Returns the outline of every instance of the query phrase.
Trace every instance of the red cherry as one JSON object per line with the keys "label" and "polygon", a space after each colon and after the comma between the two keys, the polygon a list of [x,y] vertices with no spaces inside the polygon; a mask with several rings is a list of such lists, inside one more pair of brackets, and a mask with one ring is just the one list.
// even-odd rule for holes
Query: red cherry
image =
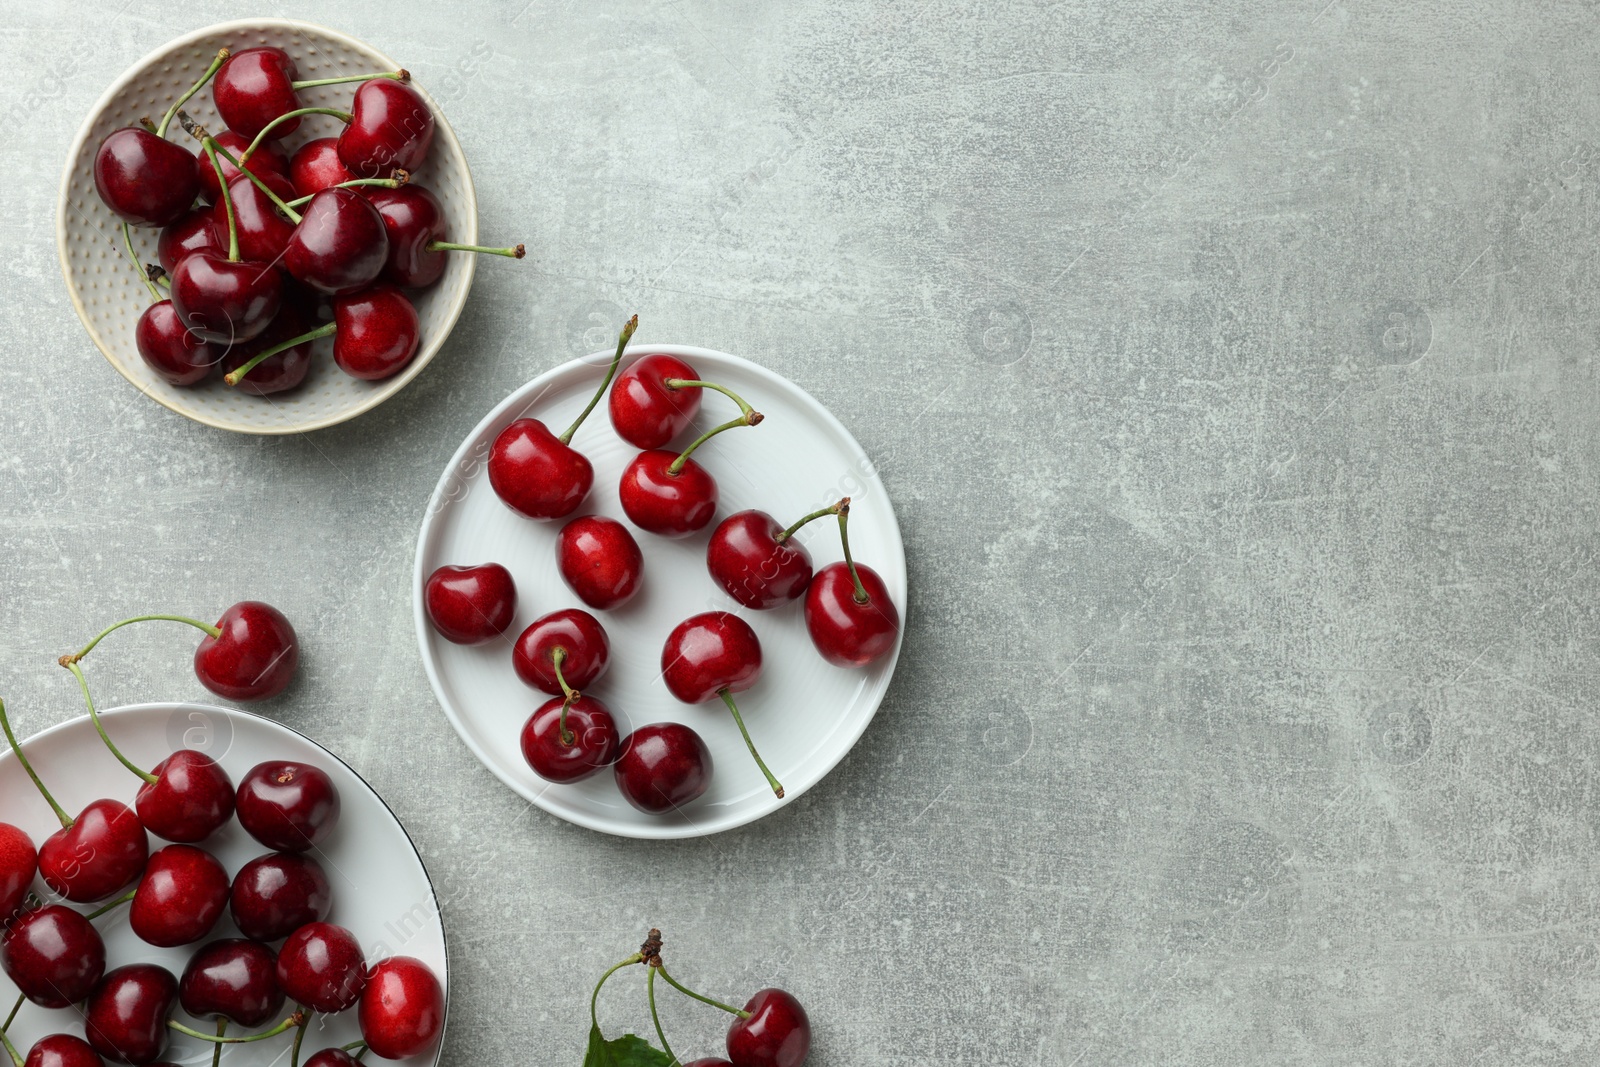
{"label": "red cherry", "polygon": [[175,221],[191,207],[199,191],[198,165],[196,156],[188,150],[140,127],[123,127],[108,134],[98,147],[93,165],[95,185],[101,199],[113,212],[126,221],[140,225],[164,226]]}
{"label": "red cherry", "polygon": [[278,852],[252,859],[235,875],[230,896],[230,911],[235,923],[246,937],[261,942],[275,941],[308,924],[325,920],[331,910],[332,896],[328,878],[319,863],[304,854]]}
{"label": "red cherry", "polygon": [[623,510],[633,523],[646,531],[670,538],[687,537],[708,525],[715,514],[718,497],[718,488],[715,479],[692,459],[684,461],[676,474],[670,469],[682,457],[669,451],[651,450],[640,453],[625,469],[620,482],[619,493]]}
{"label": "red cherry", "polygon": [[360,1001],[358,1016],[362,1036],[375,1056],[395,1060],[419,1055],[432,1049],[442,1033],[445,1017],[445,999],[439,981],[427,966],[415,958],[399,956],[383,960],[374,967]]}
{"label": "red cherry", "polygon": [[308,141],[296,150],[289,162],[288,175],[298,197],[310,196],[322,190],[351,180],[355,178],[339,159],[337,152],[337,137],[324,137]]}
{"label": "red cherry", "polygon": [[158,238],[157,248],[160,265],[170,274],[183,257],[193,252],[206,251],[226,254],[227,242],[225,230],[220,241],[209,210],[202,208],[190,211],[162,229]]}
{"label": "red cherry", "polygon": [[320,1013],[344,1012],[360,999],[366,984],[366,969],[359,943],[350,931],[334,924],[319,922],[305,925],[290,935],[279,952],[277,966],[278,983],[288,997]]}
{"label": "red cherry", "polygon": [[593,482],[593,467],[586,458],[551,432],[542,421],[522,417],[512,423],[495,438],[488,462],[489,480],[494,491],[507,506],[528,518],[545,519],[561,518],[572,513],[586,498]]}
{"label": "red cherry", "polygon": [[324,771],[308,764],[280,760],[261,763],[246,774],[239,786],[236,805],[239,822],[251,836],[267,847],[282,852],[304,852],[325,842],[337,825],[341,808],[340,796],[332,780]]}
{"label": "red cherry", "polygon": [[194,655],[194,668],[199,681],[212,692],[227,699],[244,702],[267,699],[283,692],[293,679],[298,665],[299,647],[294,629],[283,614],[269,605],[256,601],[243,601],[227,609],[217,623],[221,636],[203,638]]}
{"label": "red cherry", "polygon": [[668,689],[679,700],[693,705],[719,696],[731,712],[752,757],[778,798],[786,796],[784,789],[762,759],[747,730],[732,694],[750,689],[758,680],[762,664],[762,653],[757,635],[744,620],[728,612],[714,611],[693,616],[678,625],[669,635],[664,645],[661,659],[662,673]]}
{"label": "red cherry", "polygon": [[588,778],[616,760],[620,747],[620,734],[609,709],[599,700],[585,696],[578,696],[569,703],[563,698],[553,698],[538,708],[525,724],[521,733],[521,750],[530,768],[547,781],[570,783]]}
{"label": "red cherry", "polygon": [[728,1055],[734,1067],[802,1067],[810,1049],[811,1031],[807,1014],[796,998],[780,989],[768,988],[758,992],[744,1005],[748,1016],[735,1019],[727,1034]]}
{"label": "red cherry", "polygon": [[425,606],[431,622],[441,635],[451,642],[468,645],[485,643],[503,634],[513,621],[517,600],[515,584],[509,571],[496,562],[472,566],[443,566],[432,572],[425,585]]}
{"label": "red cherry", "polygon": [[[307,290],[292,282],[286,283],[284,304],[270,326],[254,340],[232,346],[221,361],[221,368],[225,375],[234,375],[259,354],[303,335],[315,328],[314,303]],[[242,379],[236,378],[233,387],[253,395],[273,395],[295,389],[304,382],[311,368],[313,352],[313,340],[307,340],[268,356],[249,370]]]}
{"label": "red cherry", "polygon": [[361,1061],[357,1060],[348,1053],[336,1048],[330,1048],[319,1051],[304,1062],[304,1067],[359,1067]]}
{"label": "red cherry", "polygon": [[287,999],[276,978],[276,954],[265,945],[242,939],[223,939],[203,946],[191,958],[179,982],[179,1001],[186,1012],[196,1018],[225,1018],[238,1025],[249,1028],[257,1027],[276,1017]]}
{"label": "red cherry", "polygon": [[558,535],[557,554],[559,568],[565,581],[588,606],[601,610],[619,607],[632,599],[639,589],[643,564],[642,553],[635,539],[621,523],[607,517],[590,515],[573,519],[564,526]]}
{"label": "red cherry", "polygon": [[715,1057],[707,1057],[694,1060],[682,1066],[685,1067],[732,1067],[731,1063],[727,1060]]}
{"label": "red cherry", "polygon": [[333,295],[353,293],[367,286],[377,278],[387,260],[388,242],[382,218],[369,200],[351,188],[329,188],[317,193],[303,209],[301,222],[296,225],[281,262],[291,275],[318,291]]}
{"label": "red cherry", "polygon": [[28,835],[13,825],[0,822],[0,925],[21,907],[37,872],[37,850]]}
{"label": "red cherry", "polygon": [[159,947],[175,947],[199,942],[210,933],[226,908],[230,885],[225,868],[208,852],[188,844],[174,844],[161,849],[152,855],[132,901],[129,914],[130,928],[146,943]]}
{"label": "red cherry", "polygon": [[77,1037],[65,1034],[53,1034],[40,1039],[31,1047],[23,1067],[104,1067],[104,1061],[88,1043]]}
{"label": "red cherry", "polygon": [[351,120],[339,137],[337,148],[339,157],[349,171],[359,178],[385,178],[396,168],[415,172],[425,161],[433,138],[435,123],[427,104],[415,89],[397,80],[379,78],[364,82],[356,91],[351,109]]}
{"label": "red cherry", "polygon": [[770,609],[801,597],[812,577],[812,560],[807,550],[770,515],[762,511],[748,510],[733,514],[719,524],[710,539],[707,550],[707,566],[712,577],[734,599],[744,606],[756,609]]}
{"label": "red cherry", "polygon": [[428,245],[443,239],[446,225],[443,206],[433,194],[421,186],[408,184],[395,189],[373,188],[368,195],[384,220],[389,240],[389,254],[382,278],[393,284],[410,288],[421,288],[434,284],[442,274],[448,260],[445,251],[430,251]]}
{"label": "red cherry", "polygon": [[151,773],[158,781],[145,784],[137,794],[135,808],[146,829],[157,836],[173,842],[195,843],[205,840],[227,823],[234,813],[234,786],[226,773],[216,761],[202,753],[187,749],[177,751],[155,767]]}
{"label": "red cherry", "polygon": [[420,336],[419,317],[411,301],[397,288],[387,285],[376,285],[355,294],[335,297],[332,303],[336,328],[334,346],[334,361],[346,373],[361,380],[380,380],[393,376],[410,363],[418,347]]}
{"label": "red cherry", "polygon": [[[276,265],[283,257],[296,227],[250,179],[237,174],[228,184],[229,198],[232,203],[240,258],[257,264]],[[263,184],[283,201],[294,199],[293,188],[287,178],[278,173],[267,173],[261,179]],[[228,231],[227,205],[219,199],[212,209],[212,227],[225,247]]]}
{"label": "red cherry", "polygon": [[195,252],[183,258],[172,272],[170,298],[180,320],[190,331],[203,340],[226,345],[250,340],[264,331],[277,313],[283,298],[280,274],[270,266],[261,262],[231,261],[218,252]]}
{"label": "red cherry", "polygon": [[900,628],[898,612],[881,577],[871,568],[862,564],[854,565],[868,599],[860,602],[847,564],[840,562],[828,565],[818,571],[807,589],[804,612],[807,628],[818,651],[829,663],[842,667],[862,667],[886,656],[894,647]]}
{"label": "red cherry", "polygon": [[711,752],[699,735],[689,727],[675,723],[658,723],[640,727],[624,740],[614,770],[615,781],[624,796],[635,808],[650,814],[660,814],[683,806],[703,795],[709,786],[713,771]]}
{"label": "red cherry", "polygon": [[131,809],[116,801],[102,798],[87,805],[73,823],[50,836],[39,849],[39,867],[47,886],[68,900],[79,903],[90,903],[103,900],[131,883],[144,867],[148,856],[148,842],[145,829]]}
{"label": "red cherry", "polygon": [[564,695],[566,688],[582,690],[603,675],[609,665],[609,640],[604,628],[594,616],[580,609],[562,609],[537,619],[519,636],[513,650],[513,666],[519,678],[528,686],[556,695]]}
{"label": "red cherry", "polygon": [[619,436],[636,447],[644,450],[662,448],[688,426],[700,409],[703,390],[697,386],[673,387],[666,385],[667,380],[697,380],[697,374],[692,366],[675,356],[664,354],[650,354],[639,359],[621,373],[610,393],[608,404],[611,422]]}
{"label": "red cherry", "polygon": [[[246,139],[253,139],[277,117],[300,108],[294,85],[298,75],[294,60],[282,49],[264,46],[245,49],[233,54],[216,73],[212,88],[212,95],[218,111],[229,129]],[[277,140],[292,133],[300,126],[300,118],[295,118],[273,128],[268,139]]]}
{"label": "red cherry", "polygon": [[[264,143],[244,161],[244,169],[264,179],[269,175],[287,179],[289,163],[280,149],[269,141]],[[220,186],[215,169],[207,158],[197,164],[201,200],[217,206],[220,200]],[[229,129],[215,136],[216,144],[237,159],[243,159],[251,140]],[[225,181],[232,185],[233,179],[241,174],[241,170],[219,152],[217,158]],[[293,199],[297,194],[282,195],[285,200]]]}
{"label": "red cherry", "polygon": [[204,381],[222,358],[222,351],[193,333],[183,324],[170,300],[161,300],[148,306],[137,321],[135,331],[136,347],[147,366],[162,379],[175,386],[188,386]]}
{"label": "red cherry", "polygon": [[55,1009],[79,1002],[89,995],[104,973],[106,958],[104,945],[98,932],[84,916],[62,905],[49,905],[21,913],[6,924],[0,942],[0,967],[28,1000],[42,1007]]}
{"label": "red cherry", "polygon": [[109,972],[90,996],[86,1008],[84,1025],[89,1044],[102,1056],[120,1063],[148,1064],[160,1058],[168,1043],[168,1024],[177,996],[177,980],[169,971],[151,964],[134,964]]}

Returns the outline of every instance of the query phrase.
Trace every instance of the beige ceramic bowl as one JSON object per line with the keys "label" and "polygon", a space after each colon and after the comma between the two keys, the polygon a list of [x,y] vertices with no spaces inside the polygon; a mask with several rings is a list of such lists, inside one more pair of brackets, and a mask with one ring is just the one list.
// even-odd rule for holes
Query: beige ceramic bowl
{"label": "beige ceramic bowl", "polygon": [[[237,432],[266,435],[296,433],[334,425],[375,407],[419,375],[443,344],[463,308],[473,278],[475,255],[452,255],[440,281],[414,296],[421,323],[421,342],[415,360],[399,375],[381,382],[360,381],[343,374],[331,361],[331,339],[318,340],[312,372],[297,391],[270,397],[247,396],[216,380],[185,389],[167,384],[148,369],[135,348],[134,327],[150,296],[121,249],[119,221],[96,195],[91,165],[100,141],[111,131],[146,116],[156,120],[205,70],[221,46],[236,51],[265,44],[282,48],[295,59],[301,80],[397,69],[401,64],[351,37],[310,23],[283,19],[252,19],[215,25],[176,39],[135,64],[108,89],[89,114],[68,153],[60,191],[57,226],[58,251],[67,287],[81,321],[104,356],[130,383],[155,401],[200,423]],[[447,239],[468,245],[477,243],[477,211],[472,177],[456,136],[424,87],[412,82],[434,111],[436,131],[429,158],[413,177],[439,197],[448,217]],[[303,105],[348,109],[356,83],[302,90]],[[282,143],[290,150],[312,137],[337,135],[342,125],[331,116],[311,116]],[[213,131],[223,130],[207,86],[184,106],[188,113]],[[135,249],[145,262],[156,262],[156,229],[135,228]],[[196,147],[174,121],[167,137]]]}

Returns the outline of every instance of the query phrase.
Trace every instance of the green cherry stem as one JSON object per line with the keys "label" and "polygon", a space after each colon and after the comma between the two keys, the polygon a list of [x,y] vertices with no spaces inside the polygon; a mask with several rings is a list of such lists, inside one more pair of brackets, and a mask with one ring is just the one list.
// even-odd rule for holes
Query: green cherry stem
{"label": "green cherry stem", "polygon": [[616,372],[625,347],[638,327],[638,315],[633,315],[620,332],[615,354],[610,364],[606,375],[599,388],[586,406],[573,423],[558,439],[564,444],[569,444],[573,436],[597,404],[608,388]]}
{"label": "green cherry stem", "polygon": [[215,171],[220,187],[220,195],[224,204],[228,223],[228,261],[239,262],[239,252],[237,228],[235,215],[227,180],[217,155],[216,143],[208,137],[202,141],[202,147]]}
{"label": "green cherry stem", "polygon": [[115,758],[129,770],[149,784],[155,784],[159,781],[154,775],[145,771],[125,757],[111,740],[104,727],[90,694],[84,674],[77,661],[68,657],[62,657],[60,663],[73,673],[79,684],[92,722],[103,742]]}
{"label": "green cherry stem", "polygon": [[299,1067],[300,1054],[309,1019],[309,1015],[304,1014],[302,1009],[302,1017],[297,1027],[292,1045],[291,1058],[291,1067]]}
{"label": "green cherry stem", "polygon": [[7,741],[22,767],[53,811],[64,829],[71,828],[74,822],[61,807],[46,788],[22,750],[16,739],[4,706],[4,702],[0,700],[0,727],[3,731]]}
{"label": "green cherry stem", "polygon": [[228,1022],[227,1017],[219,1017],[217,1022],[216,1035],[219,1041],[213,1045],[212,1063],[212,1067],[219,1067],[221,1053],[224,1047],[220,1040],[225,1036]]}
{"label": "green cherry stem", "polygon": [[430,252],[461,251],[496,255],[517,259],[523,259],[527,253],[523,244],[508,248],[496,248],[484,246],[469,245],[440,241],[434,241],[425,246],[425,250]]}
{"label": "green cherry stem", "polygon": [[[180,123],[188,134],[204,143],[208,141],[214,151],[243,174],[294,223],[298,224],[301,220],[299,213],[288,207],[281,198],[270,189],[258,175],[244,167],[241,160],[209,136],[205,129],[197,124],[186,113],[179,111]],[[222,186],[226,190],[226,182]]]}
{"label": "green cherry stem", "polygon": [[222,1044],[233,1044],[252,1043],[276,1037],[298,1026],[303,1028],[309,1018],[302,1008],[271,1030],[256,1034],[219,1037],[196,1030],[174,1020],[169,1020],[167,1026],[174,1031],[203,1041]]}
{"label": "green cherry stem", "polygon": [[774,540],[781,545],[802,528],[814,520],[830,515],[838,514],[849,506],[850,498],[845,497],[832,506],[810,513],[786,529]]}
{"label": "green cherry stem", "polygon": [[26,995],[19,995],[17,1001],[6,1018],[4,1023],[0,1025],[0,1032],[7,1031],[16,1018],[26,1000]]}
{"label": "green cherry stem", "polygon": [[128,625],[148,621],[167,621],[183,623],[196,628],[206,633],[214,639],[220,637],[222,633],[219,627],[190,617],[172,614],[148,614],[128,618],[108,626],[87,643],[80,651],[63,658],[62,665],[66,666],[65,660],[76,662],[86,657],[103,639],[116,630]]}
{"label": "green cherry stem", "polygon": [[354,118],[350,112],[332,108],[309,107],[295,110],[280,115],[264,126],[241,155],[240,160],[248,160],[276,127],[290,120],[309,115],[330,115],[338,118],[347,125]]}
{"label": "green cherry stem", "polygon": [[224,382],[230,386],[235,386],[263,361],[278,353],[303,343],[333,334],[338,326],[334,321],[319,327],[260,352],[236,369],[224,376]]}
{"label": "green cherry stem", "polygon": [[713,437],[727,430],[743,426],[756,426],[765,418],[761,413],[751,410],[735,419],[711,429],[692,442],[667,468],[667,474],[675,476],[680,473],[694,451]]}
{"label": "green cherry stem", "polygon": [[[337,188],[349,188],[371,186],[393,189],[406,184],[409,179],[409,172],[397,167],[389,178],[361,178],[338,183]],[[314,193],[287,201],[285,207],[298,208],[310,202],[316,194]]]}
{"label": "green cherry stem", "polygon": [[644,958],[641,953],[636,953],[611,967],[602,975],[594,989],[591,998],[591,1021],[594,1028],[598,1031],[597,1006],[598,997],[603,986],[614,973],[630,965],[642,963]]}
{"label": "green cherry stem", "polygon": [[689,989],[676,980],[667,972],[662,964],[658,969],[662,978],[676,990],[694,999],[715,1007],[743,1019],[750,1019],[750,1013],[695,992]]}
{"label": "green cherry stem", "polygon": [[676,1067],[680,1062],[672,1050],[667,1040],[658,1015],[655,994],[655,977],[660,965],[648,967],[647,995],[652,1021],[663,1051],[669,1057],[672,1067]]}
{"label": "green cherry stem", "polygon": [[24,1067],[24,1060],[19,1053],[3,1030],[0,1030],[0,1042],[16,1067]]}
{"label": "green cherry stem", "polygon": [[847,529],[849,510],[849,505],[847,500],[839,510],[839,523],[842,548],[845,561],[855,587],[854,599],[859,604],[867,604],[870,599],[861,581],[852,557],[849,545]]}
{"label": "green cherry stem", "polygon": [[568,654],[564,647],[558,646],[552,651],[552,660],[556,677],[564,695],[559,722],[559,738],[562,745],[570,747],[575,743],[575,738],[566,724],[567,713],[572,703],[581,697],[581,693],[573,688],[566,682],[561,668]]}
{"label": "green cherry stem", "polygon": [[157,302],[165,298],[152,280],[148,272],[139,259],[133,247],[131,237],[131,229],[128,222],[122,221],[121,228],[124,249],[141,279],[151,294],[153,300]]}
{"label": "green cherry stem", "polygon": [[748,417],[754,414],[752,407],[741,397],[728,388],[718,384],[701,380],[685,379],[666,379],[664,383],[668,388],[674,389],[694,387],[716,391],[732,399],[739,407],[742,414]]}
{"label": "green cherry stem", "polygon": [[349,1043],[345,1046],[341,1046],[340,1050],[349,1053],[353,1053],[358,1049],[365,1051],[367,1047],[367,1043],[363,1040],[358,1040]]}
{"label": "green cherry stem", "polygon": [[746,727],[730,691],[724,687],[718,694],[730,710],[747,747],[755,762],[766,778],[777,798],[782,799],[785,795],[785,790],[769,769],[760,756]]}
{"label": "green cherry stem", "polygon": [[157,136],[164,136],[173,119],[185,103],[207,84],[220,67],[229,57],[230,53],[227,48],[221,48],[204,74],[191,88],[172,104],[154,131]]}
{"label": "green cherry stem", "polygon": [[132,891],[106,904],[85,916],[86,919],[91,920],[102,917],[119,907],[132,901],[136,895],[136,891]]}
{"label": "green cherry stem", "polygon": [[410,72],[403,68],[395,71],[343,76],[324,79],[298,81],[292,82],[292,88],[296,91],[308,88],[372,80],[382,78],[406,82],[410,80]]}

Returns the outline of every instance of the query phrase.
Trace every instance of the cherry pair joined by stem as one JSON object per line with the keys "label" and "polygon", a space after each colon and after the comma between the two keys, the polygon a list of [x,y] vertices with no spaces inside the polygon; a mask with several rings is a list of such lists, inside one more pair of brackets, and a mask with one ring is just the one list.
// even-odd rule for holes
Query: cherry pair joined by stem
{"label": "cherry pair joined by stem", "polygon": [[320,864],[310,857],[299,853],[278,852],[258,857],[250,861],[235,875],[230,894],[230,911],[235,924],[246,937],[259,942],[271,942],[286,937],[300,927],[327,919],[333,905],[330,883]]}
{"label": "cherry pair joined by stem", "polygon": [[571,783],[588,777],[615,761],[621,739],[616,723],[605,703],[579,692],[603,675],[609,665],[610,643],[603,627],[591,614],[580,609],[564,609],[539,618],[522,632],[513,648],[513,668],[524,684],[556,695],[531,714],[521,733],[521,748],[530,767],[547,780]]}
{"label": "cherry pair joined by stem", "polygon": [[395,375],[412,361],[420,341],[420,319],[412,302],[394,286],[378,285],[332,299],[333,321],[285,339],[258,352],[229,370],[224,379],[230,385],[245,384],[260,365],[284,352],[296,350],[323,336],[334,336],[335,363],[350,376],[365,380],[380,380]]}
{"label": "cherry pair joined by stem", "polygon": [[748,749],[777,797],[784,798],[784,789],[759,755],[732,695],[750,689],[759,680],[762,664],[762,653],[759,640],[753,629],[741,618],[728,612],[714,611],[697,615],[683,621],[670,633],[664,645],[661,658],[662,675],[669,691],[683,703],[697,704],[719,696],[730,711]]}
{"label": "cherry pair joined by stem", "polygon": [[847,500],[839,509],[839,523],[844,561],[827,565],[815,574],[806,590],[804,618],[814,645],[825,660],[839,667],[863,667],[883,658],[895,648],[900,628],[898,611],[881,576],[865,565],[855,563],[850,552],[848,533],[849,504]]}
{"label": "cherry pair joined by stem", "polygon": [[502,635],[514,620],[517,597],[515,583],[509,571],[497,562],[471,566],[441,566],[432,573],[425,584],[424,604],[430,621],[439,633],[453,643],[468,645],[481,644]]}

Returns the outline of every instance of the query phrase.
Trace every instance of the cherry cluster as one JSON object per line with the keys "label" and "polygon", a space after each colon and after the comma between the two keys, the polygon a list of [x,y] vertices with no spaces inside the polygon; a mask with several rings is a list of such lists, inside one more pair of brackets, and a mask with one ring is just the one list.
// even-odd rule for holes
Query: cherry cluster
{"label": "cherry cluster", "polygon": [[[558,437],[538,418],[520,417],[498,435],[489,454],[487,474],[498,497],[517,513],[534,520],[565,519],[580,508],[593,486],[593,465],[569,443],[609,387],[609,419],[620,438],[641,449],[622,474],[618,494],[631,524],[658,537],[685,538],[709,526],[717,510],[718,483],[691,455],[714,436],[733,428],[759,425],[764,417],[728,388],[701,379],[687,362],[669,354],[646,354],[617,376],[620,359],[638,323],[635,316],[624,328],[604,382],[576,421]],[[610,644],[602,623],[588,611],[568,607],[536,619],[513,643],[512,666],[523,683],[553,696],[526,721],[520,737],[523,755],[533,771],[551,782],[575,782],[611,767],[622,794],[640,811],[660,815],[699,798],[708,789],[713,769],[709,748],[691,727],[669,722],[644,725],[623,739],[606,704],[582,693],[609,667]],[[785,527],[765,511],[745,510],[725,518],[709,537],[706,562],[712,578],[740,606],[760,610],[776,609],[803,597],[805,623],[816,649],[827,662],[845,668],[865,667],[892,651],[899,629],[899,613],[880,575],[850,555],[847,498]],[[722,699],[756,763],[779,798],[785,790],[759,754],[732,695],[752,688],[761,674],[762,652],[756,632],[739,615],[719,610],[692,615],[667,634],[659,662],[669,692],[687,705]],[[585,604],[600,611],[619,607],[638,593],[643,575],[643,552],[626,526],[605,516],[585,515],[566,521],[557,538],[557,565],[565,581]],[[462,644],[484,643],[504,635],[514,618],[518,595],[510,572],[499,563],[439,567],[425,583],[425,605],[433,625],[444,638]],[[845,560],[814,571],[810,555],[794,536],[803,525],[830,515],[838,518]],[[678,453],[665,447],[689,428],[708,388],[735,402],[740,415],[701,434]]]}
{"label": "cherry cluster", "polygon": [[[200,384],[220,365],[225,383],[253,395],[277,394],[301,385],[310,371],[312,341],[331,334],[336,366],[358,380],[384,380],[411,362],[420,342],[419,316],[409,294],[438,282],[448,251],[484,252],[522,259],[524,247],[494,249],[445,242],[445,209],[435,195],[409,179],[427,160],[435,129],[434,117],[404,70],[316,80],[298,80],[295,61],[279,47],[253,47],[234,54],[222,48],[202,78],[173,104],[160,122],[118,128],[101,140],[92,167],[100,199],[121,219],[124,248],[143,278],[153,301],[139,318],[134,334],[141,357],[156,374],[176,387]],[[297,93],[305,88],[359,81],[349,110],[302,106]],[[227,128],[214,136],[180,109],[214,77],[213,100]],[[285,141],[308,115],[332,115],[346,124],[340,136],[308,139],[291,152]],[[158,266],[140,266],[129,226],[159,227]],[[200,155],[165,138],[174,117],[200,145]]]}

